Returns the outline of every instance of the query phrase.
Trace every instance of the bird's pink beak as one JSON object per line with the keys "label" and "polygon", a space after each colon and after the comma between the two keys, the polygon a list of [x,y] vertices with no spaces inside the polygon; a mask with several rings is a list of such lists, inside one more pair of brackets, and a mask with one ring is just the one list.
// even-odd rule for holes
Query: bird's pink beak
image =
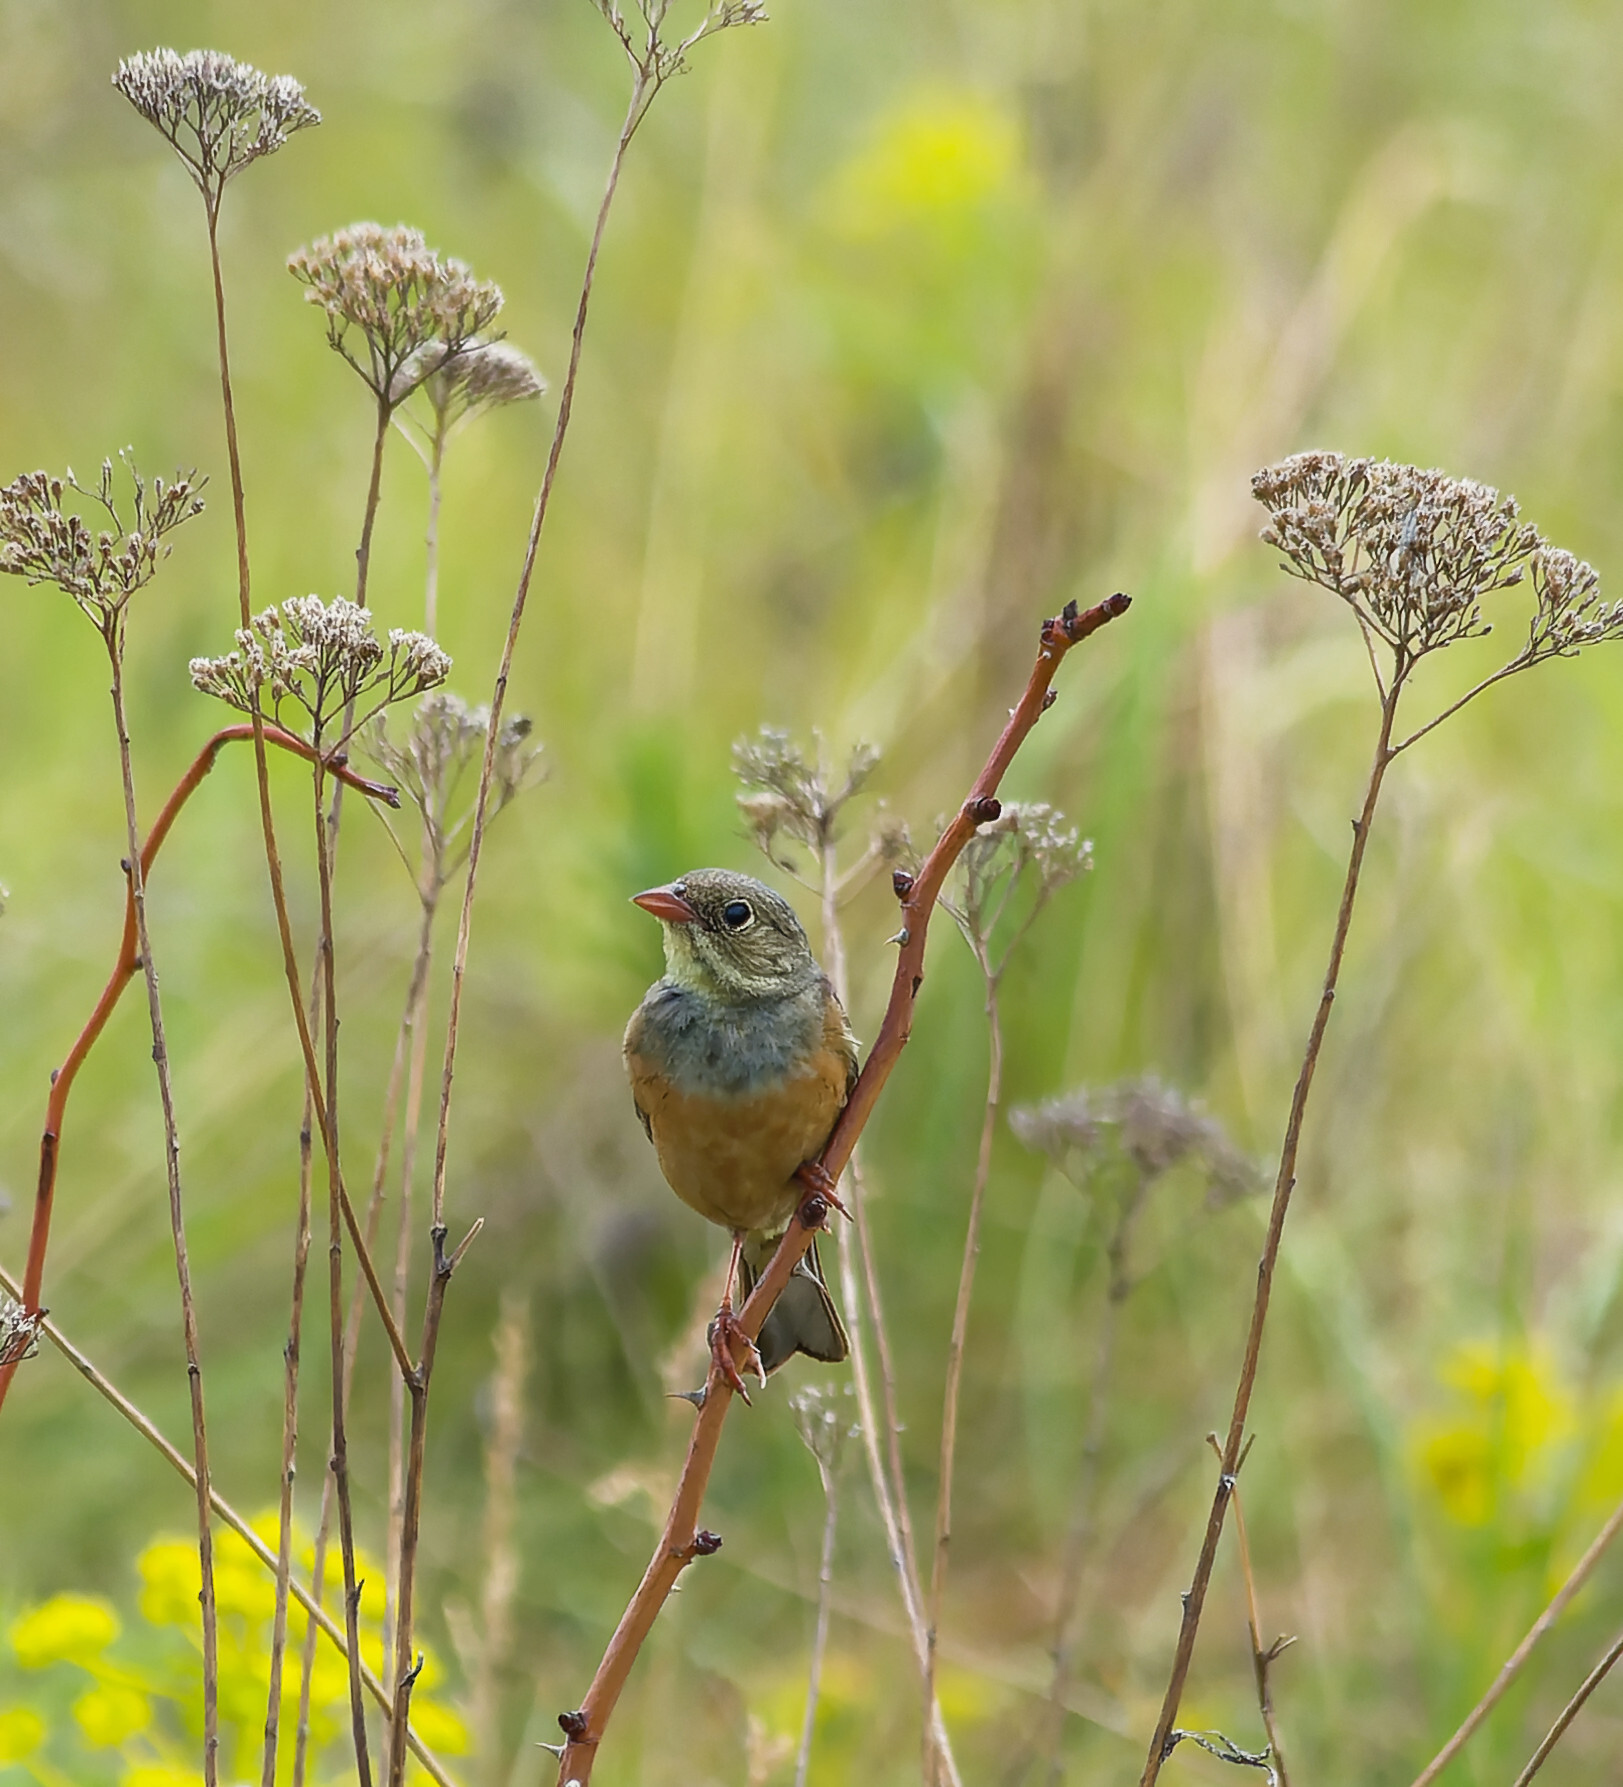
{"label": "bird's pink beak", "polygon": [[633,903],[664,922],[682,924],[696,922],[698,915],[679,890],[680,882],[644,891],[633,897]]}

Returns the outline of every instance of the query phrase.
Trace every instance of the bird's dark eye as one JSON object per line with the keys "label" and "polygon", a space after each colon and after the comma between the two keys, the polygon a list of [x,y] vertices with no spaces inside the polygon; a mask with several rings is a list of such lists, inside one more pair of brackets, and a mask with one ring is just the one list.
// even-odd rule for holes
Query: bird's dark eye
{"label": "bird's dark eye", "polygon": [[735,900],[724,907],[721,914],[722,920],[728,929],[734,931],[741,931],[750,924],[754,916],[751,906],[743,900]]}

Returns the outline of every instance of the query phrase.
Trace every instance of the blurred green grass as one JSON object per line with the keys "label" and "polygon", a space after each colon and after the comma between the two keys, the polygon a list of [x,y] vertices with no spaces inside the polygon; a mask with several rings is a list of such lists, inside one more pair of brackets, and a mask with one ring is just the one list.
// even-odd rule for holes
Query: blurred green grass
{"label": "blurred green grass", "polygon": [[[502,818],[483,872],[453,1144],[451,1209],[489,1224],[455,1284],[433,1415],[424,1564],[428,1633],[455,1672],[440,1608],[476,1597],[490,1334],[503,1285],[528,1290],[535,1345],[521,1473],[519,1631],[501,1681],[506,1754],[526,1781],[557,1710],[575,1702],[652,1540],[648,1497],[589,1498],[616,1470],[671,1471],[688,1415],[664,1401],[656,1357],[688,1327],[718,1246],[663,1190],[624,1098],[616,1038],[659,957],[627,893],[705,860],[753,866],[733,810],[727,747],[763,721],[886,748],[875,787],[922,832],[958,797],[1024,674],[1038,617],[1128,587],[1135,610],[1076,657],[1010,788],[1071,813],[1096,842],[1097,872],[1056,900],[1008,985],[1011,1101],[1153,1068],[1202,1097],[1259,1156],[1274,1146],[1324,948],[1368,729],[1358,641],[1327,599],[1283,580],[1251,539],[1250,470],[1310,443],[1432,462],[1515,491],[1546,532],[1610,573],[1623,561],[1618,106],[1623,44],[1598,6],[1094,3],[789,4],[767,26],[707,44],[636,143],[604,255],[573,432],[512,693],[546,742],[551,779]],[[1283,1730],[1303,1780],[1405,1782],[1466,1708],[1623,1484],[1605,1460],[1619,1357],[1620,731],[1617,667],[1601,653],[1499,691],[1401,764],[1376,839],[1288,1237],[1245,1483],[1266,1623],[1303,1636],[1276,1675]],[[188,656],[225,647],[236,600],[196,195],[106,83],[121,54],[209,43],[303,80],[328,120],[232,188],[225,234],[258,602],[349,587],[369,417],[281,261],[296,244],[359,217],[410,221],[505,287],[509,336],[560,379],[585,235],[623,100],[617,49],[588,6],[7,4],[0,78],[0,464],[84,467],[129,441],[149,470],[198,463],[215,488],[133,625],[131,711],[149,811],[217,720],[185,679]],[[165,849],[152,900],[176,1064],[211,1423],[224,1492],[254,1510],[274,1486],[299,1095],[244,758],[226,758]],[[1097,1235],[1073,1191],[1000,1136],[966,1379],[967,1450],[946,1625],[949,1711],[972,1779],[1030,1714],[1078,1456],[1101,1283]],[[121,817],[100,647],[62,600],[9,586],[0,667],[0,1084],[0,1259],[19,1264],[45,1083],[106,975],[120,920]],[[1169,1203],[1126,1318],[1070,1778],[1135,1780],[1209,1481],[1203,1433],[1224,1418],[1258,1236],[1252,1207],[1197,1223]],[[729,1428],[707,1518],[728,1540],[662,1620],[598,1772],[607,1783],[747,1779],[747,1719],[795,1731],[822,1508],[779,1390]],[[98,1047],[70,1110],[48,1293],[55,1317],[174,1435],[187,1427],[157,1121],[137,999]],[[943,929],[913,1044],[872,1132],[875,1208],[920,1525],[933,1495],[940,1385],[985,1058],[976,977]],[[133,1602],[136,1553],[189,1519],[180,1485],[48,1352],[22,1375],[0,1430],[0,1605],[73,1587]],[[461,693],[487,692],[551,418],[550,404],[481,422],[449,460],[441,614]],[[877,1528],[851,1469],[818,1780],[913,1778],[917,1698]],[[413,939],[414,898],[384,838],[356,815],[339,869],[349,1147],[366,1163]],[[1462,1782],[1505,1779],[1617,1624],[1618,1572],[1609,1564],[1456,1772]],[[420,614],[422,474],[398,443],[388,461],[371,596],[388,625]],[[1255,1737],[1239,1585],[1223,1563],[1186,1718]],[[1461,1347],[1536,1366],[1568,1425],[1488,1446],[1508,1393],[1458,1388]],[[368,1334],[356,1431],[363,1531],[377,1544],[386,1358]],[[858,1031],[873,1035],[893,913],[878,889],[851,909]],[[1545,1774],[1593,1782],[1623,1733],[1603,1690]],[[1487,1499],[1451,1503],[1424,1436],[1472,1431]],[[320,1388],[311,1372],[303,1490],[320,1481]],[[280,771],[284,834],[301,850],[300,777]]]}

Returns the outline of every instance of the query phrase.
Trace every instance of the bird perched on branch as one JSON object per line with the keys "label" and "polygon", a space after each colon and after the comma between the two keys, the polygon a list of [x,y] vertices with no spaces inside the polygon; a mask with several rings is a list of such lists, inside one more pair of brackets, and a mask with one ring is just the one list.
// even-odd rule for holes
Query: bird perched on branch
{"label": "bird perched on branch", "polygon": [[[666,970],[630,1019],[623,1046],[635,1106],[670,1186],[687,1205],[733,1233],[734,1243],[720,1310],[709,1332],[714,1359],[729,1382],[744,1394],[731,1343],[741,1337],[730,1301],[735,1273],[746,1301],[801,1202],[810,1194],[833,1202],[831,1181],[816,1162],[858,1075],[857,1047],[844,1011],[787,900],[753,877],[705,868],[634,897],[637,905],[662,921]],[[798,1351],[831,1364],[846,1358],[848,1338],[820,1273],[814,1242],[765,1320],[757,1344],[745,1342],[762,1379]]]}

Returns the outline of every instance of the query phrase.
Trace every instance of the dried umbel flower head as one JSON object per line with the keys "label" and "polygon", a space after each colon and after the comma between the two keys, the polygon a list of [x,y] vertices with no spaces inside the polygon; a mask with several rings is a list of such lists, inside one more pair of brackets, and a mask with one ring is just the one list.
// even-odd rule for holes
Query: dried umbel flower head
{"label": "dried umbel flower head", "polygon": [[0,1368],[35,1356],[38,1349],[38,1332],[43,1317],[39,1314],[29,1314],[24,1307],[4,1291],[0,1291]]}
{"label": "dried umbel flower head", "polygon": [[862,789],[882,757],[876,746],[859,741],[853,748],[838,786],[784,731],[764,726],[754,739],[737,741],[733,748],[733,769],[745,790],[736,798],[753,838],[770,860],[779,861],[773,849],[780,832],[818,851],[828,842],[841,808]]}
{"label": "dried umbel flower head", "polygon": [[1427,653],[1492,630],[1482,611],[1483,599],[1531,578],[1535,608],[1528,644],[1515,664],[1517,668],[1623,632],[1623,608],[1601,604],[1593,570],[1547,544],[1536,528],[1519,521],[1516,502],[1485,485],[1402,464],[1314,450],[1255,473],[1252,490],[1271,516],[1261,538],[1284,553],[1286,569],[1333,592],[1349,604],[1368,632],[1383,639],[1403,667]]}
{"label": "dried umbel flower head", "polygon": [[291,599],[254,617],[250,627],[236,631],[237,648],[223,657],[192,659],[189,669],[194,686],[245,712],[258,712],[283,724],[284,703],[301,709],[308,716],[315,744],[329,747],[344,742],[325,737],[336,719],[350,713],[346,734],[391,703],[417,695],[442,683],[451,669],[451,658],[427,635],[395,629],[381,642],[374,628],[370,611],[340,596],[328,605],[315,595]]}
{"label": "dried umbel flower head", "polygon": [[[467,852],[457,844],[471,821],[471,809],[453,815],[470,781],[476,781],[485,749],[490,713],[488,706],[472,707],[450,691],[436,690],[419,702],[403,739],[389,736],[386,715],[378,715],[360,738],[361,749],[404,789],[422,815],[431,848],[442,875],[460,864]],[[524,716],[506,718],[496,741],[490,811],[492,817],[541,777],[542,745],[531,742],[532,723]]]}
{"label": "dried umbel flower head", "polygon": [[1255,1165],[1232,1145],[1221,1124],[1153,1075],[1092,1088],[1084,1087],[1038,1105],[1018,1108],[1010,1113],[1010,1127],[1028,1148],[1047,1155],[1059,1170],[1080,1186],[1116,1161],[1125,1162],[1138,1183],[1150,1183],[1186,1159],[1197,1165],[1207,1177],[1207,1205],[1214,1208],[1257,1189],[1260,1180]]}
{"label": "dried umbel flower head", "polygon": [[[60,479],[39,471],[22,475],[0,491],[0,571],[24,577],[31,584],[50,582],[65,592],[107,634],[116,626],[131,596],[154,577],[159,564],[170,552],[165,536],[204,508],[198,492],[206,481],[194,472],[179,474],[171,481],[143,479],[127,451],[120,454],[131,488],[127,509],[118,499],[113,461],[104,459],[96,485],[81,486],[70,468]],[[95,527],[77,511],[82,507],[105,526]]]}
{"label": "dried umbel flower head", "polygon": [[[488,330],[501,310],[504,296],[494,283],[476,279],[467,265],[431,251],[421,232],[401,224],[390,228],[364,221],[298,250],[288,260],[289,271],[308,288],[306,296],[326,313],[329,344],[356,370],[382,407],[391,411],[424,381],[469,349]],[[353,345],[352,331],[364,339],[364,356]]]}
{"label": "dried umbel flower head", "polygon": [[667,42],[661,32],[672,0],[635,0],[635,11],[640,20],[640,29],[633,31],[618,0],[593,0],[619,38],[636,73],[644,104],[668,77],[687,71],[686,54],[699,42],[718,31],[737,26],[764,22],[767,16],[763,0],[712,0],[699,24],[679,41]]}
{"label": "dried umbel flower head", "polygon": [[[1051,896],[1093,866],[1093,847],[1058,811],[1045,803],[1008,803],[994,819],[979,825],[965,846],[957,865],[957,897],[941,901],[989,974],[997,977]],[[1022,915],[1007,933],[995,964],[990,953],[992,939],[1023,881],[1032,885],[1030,899],[1022,897],[1015,909]]]}
{"label": "dried umbel flower head", "polygon": [[419,351],[396,375],[396,388],[420,391],[433,417],[433,426],[424,430],[430,438],[443,441],[464,422],[498,407],[540,399],[548,385],[528,356],[503,340],[476,342],[447,359],[438,343]]}
{"label": "dried umbel flower head", "polygon": [[318,111],[306,102],[301,84],[290,76],[271,76],[215,50],[194,50],[181,55],[166,47],[124,59],[113,76],[113,84],[174,148],[213,210],[227,181],[252,162],[281,148],[291,134],[322,122]]}

